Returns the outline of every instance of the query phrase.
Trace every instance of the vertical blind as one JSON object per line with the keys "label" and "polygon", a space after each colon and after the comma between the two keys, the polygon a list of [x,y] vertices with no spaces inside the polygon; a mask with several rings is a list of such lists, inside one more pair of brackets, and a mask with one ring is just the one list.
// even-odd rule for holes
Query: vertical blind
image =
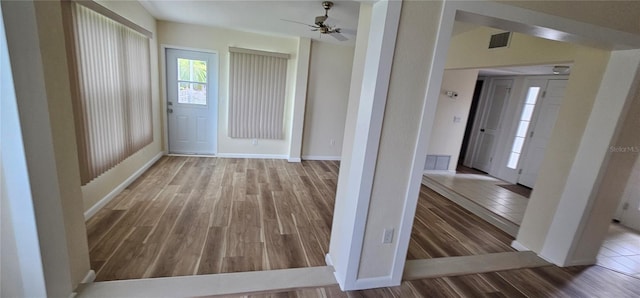
{"label": "vertical blind", "polygon": [[237,138],[283,139],[284,131],[284,108],[286,93],[286,82],[288,54],[272,53],[230,47],[229,106],[229,137]]}
{"label": "vertical blind", "polygon": [[151,105],[151,96],[149,44],[147,37],[118,22],[80,4],[72,2],[70,7],[72,18],[72,70],[77,70],[72,76],[74,88],[74,113],[82,183],[83,185],[105,172],[153,141]]}

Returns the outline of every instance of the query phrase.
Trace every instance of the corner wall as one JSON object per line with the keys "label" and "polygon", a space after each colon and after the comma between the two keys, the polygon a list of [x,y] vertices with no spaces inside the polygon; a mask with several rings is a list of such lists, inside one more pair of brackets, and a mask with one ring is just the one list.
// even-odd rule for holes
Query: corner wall
{"label": "corner wall", "polygon": [[340,159],[347,111],[352,68],[354,57],[354,47],[338,45],[330,43],[313,40],[312,43],[306,106],[302,152],[303,159]]}
{"label": "corner wall", "polygon": [[[464,135],[478,75],[478,69],[472,70],[445,70],[440,95],[438,99],[438,103],[429,145],[428,155],[451,155],[448,171],[455,171],[457,166],[461,147]],[[458,93],[457,98],[452,98],[446,95],[446,91],[453,91]]]}

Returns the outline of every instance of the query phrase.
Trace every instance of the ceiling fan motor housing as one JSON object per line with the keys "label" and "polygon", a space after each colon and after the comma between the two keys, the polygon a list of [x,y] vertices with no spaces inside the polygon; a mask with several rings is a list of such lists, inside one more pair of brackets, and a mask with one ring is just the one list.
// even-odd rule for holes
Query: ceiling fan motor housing
{"label": "ceiling fan motor housing", "polygon": [[321,27],[325,26],[324,23],[328,17],[326,15],[324,16],[317,16],[315,19],[315,24]]}

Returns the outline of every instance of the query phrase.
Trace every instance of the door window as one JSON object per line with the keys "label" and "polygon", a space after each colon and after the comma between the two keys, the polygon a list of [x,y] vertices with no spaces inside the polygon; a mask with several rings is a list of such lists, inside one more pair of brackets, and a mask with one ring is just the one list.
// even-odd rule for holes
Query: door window
{"label": "door window", "polygon": [[177,100],[179,104],[184,104],[207,105],[207,61],[177,58],[178,95]]}
{"label": "door window", "polygon": [[518,127],[513,143],[507,166],[508,168],[515,169],[518,167],[518,164],[529,127],[537,99],[540,91],[540,87],[530,87],[528,90],[525,102],[520,119]]}

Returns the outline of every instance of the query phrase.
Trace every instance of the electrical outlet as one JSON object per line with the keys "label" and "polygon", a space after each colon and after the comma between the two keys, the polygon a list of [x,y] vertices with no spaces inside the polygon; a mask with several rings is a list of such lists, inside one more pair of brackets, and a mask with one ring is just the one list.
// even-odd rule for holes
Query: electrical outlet
{"label": "electrical outlet", "polygon": [[384,230],[382,243],[388,244],[393,242],[393,238],[394,230],[393,228],[388,228]]}
{"label": "electrical outlet", "polygon": [[336,142],[334,141],[336,140],[332,139],[330,141],[330,145],[333,146],[334,146]]}
{"label": "electrical outlet", "polygon": [[252,145],[257,145],[258,144],[258,140],[257,139],[253,139],[252,141]]}

